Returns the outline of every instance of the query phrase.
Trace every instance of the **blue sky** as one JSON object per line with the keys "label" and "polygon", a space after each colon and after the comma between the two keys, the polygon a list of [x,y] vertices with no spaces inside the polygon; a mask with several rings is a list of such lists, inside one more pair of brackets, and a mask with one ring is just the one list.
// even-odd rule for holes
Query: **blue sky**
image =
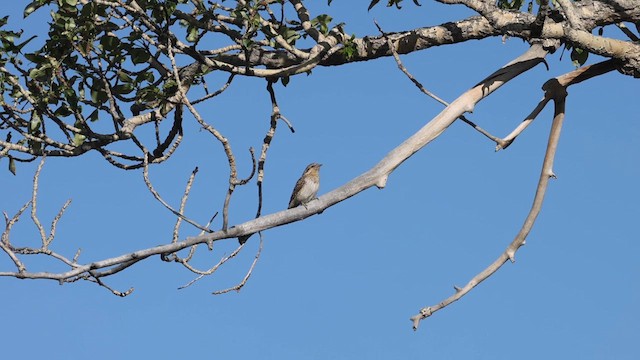
{"label": "blue sky", "polygon": [[[176,289],[194,278],[194,274],[154,257],[106,281],[121,291],[135,286],[134,294],[122,299],[91,283],[68,284],[0,278],[0,305],[4,314],[0,336],[6,358],[101,359],[119,358],[346,359],[529,359],[552,358],[601,359],[638,359],[640,328],[640,268],[637,223],[640,213],[639,83],[616,72],[569,88],[567,116],[554,169],[559,178],[551,182],[542,213],[514,265],[510,263],[460,301],[423,322],[415,333],[409,320],[422,306],[437,304],[495,259],[514,238],[531,205],[551,123],[551,109],[547,109],[508,150],[495,153],[493,144],[462,123],[453,124],[441,137],[404,163],[390,177],[385,190],[370,189],[307,220],[265,232],[263,254],[248,284],[239,292],[214,297],[211,293],[239,282],[252,262],[258,244],[254,236],[240,256],[216,273],[183,290]],[[295,135],[280,125],[268,156],[263,214],[285,209],[294,184],[308,162],[323,162],[320,193],[328,192],[363,172],[437,114],[442,106],[420,94],[396,67],[392,58],[315,70],[311,76],[296,76],[286,88],[276,86],[281,111],[295,125]],[[148,194],[140,172],[115,169],[95,153],[76,159],[48,159],[41,175],[39,214],[47,225],[67,198],[74,201],[59,226],[54,248],[70,256],[81,246],[81,261],[99,260],[170,241],[174,219]],[[527,48],[521,40],[496,38],[419,52],[402,58],[406,66],[428,89],[450,101]],[[200,170],[186,213],[204,224],[214,212],[222,209],[228,173],[220,146],[189,119],[182,148],[167,164],[151,169],[151,180],[166,199],[176,205],[189,173],[197,165]],[[239,78],[225,94],[199,106],[199,110],[228,137],[238,157],[240,176],[249,172],[248,146],[259,148],[268,126],[270,110],[264,80]],[[572,70],[567,53],[561,62],[556,54],[548,56],[549,72],[542,65],[510,83],[479,104],[470,118],[496,135],[506,136],[532,109],[542,96],[540,87],[548,79]],[[387,31],[398,31],[461,18],[467,10],[426,2],[418,9],[409,1],[401,12],[379,6],[367,14],[367,2],[335,1],[331,8],[310,7],[315,14],[327,12],[358,36],[377,34],[373,18]],[[29,199],[34,164],[19,164],[17,177],[0,170],[3,187],[0,209],[12,215]],[[256,188],[254,183],[240,189],[232,200],[230,224],[238,224],[254,217]],[[45,21],[23,22],[21,13],[27,1],[8,2],[1,12],[11,15],[9,25],[42,32]],[[217,244],[213,252],[202,251],[195,262],[206,269],[235,248],[235,240]],[[17,226],[12,241],[35,242],[37,234],[27,216]],[[56,263],[31,258],[26,260],[30,270],[62,270]],[[0,271],[12,269],[8,258],[0,257]],[[183,226],[183,238],[198,233]]]}

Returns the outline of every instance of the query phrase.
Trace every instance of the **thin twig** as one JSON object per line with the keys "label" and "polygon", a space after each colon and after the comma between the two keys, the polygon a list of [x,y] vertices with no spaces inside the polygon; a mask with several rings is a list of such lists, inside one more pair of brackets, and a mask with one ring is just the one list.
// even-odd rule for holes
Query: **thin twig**
{"label": "thin twig", "polygon": [[[395,44],[389,37],[387,40],[387,44],[396,62],[398,67],[420,91],[445,106],[449,106],[449,103],[439,97],[424,87],[406,68],[403,64],[395,48]],[[499,138],[491,134],[473,122],[467,119],[464,115],[460,115],[458,118],[469,125],[482,134],[499,145],[503,144],[503,141]],[[383,35],[386,36],[386,33],[384,33],[378,23],[374,21],[375,24]]]}
{"label": "thin twig", "polygon": [[196,269],[187,263],[183,263],[184,266],[191,271],[200,275],[188,283],[178,288],[179,289],[183,289],[190,286],[205,276],[211,275],[221,266],[229,260],[235,257],[243,248],[245,244],[241,244],[229,255],[224,257],[215,265],[211,268],[205,271],[201,271]]}
{"label": "thin twig", "polygon": [[[161,254],[161,259],[164,261],[170,261],[177,262],[182,264],[189,269],[191,268],[188,264],[191,260],[195,253],[199,244],[191,246],[188,253],[186,257],[182,258],[178,256],[176,252],[169,254]],[[218,214],[217,211],[210,219],[208,223],[207,222],[207,227],[211,227],[210,226],[212,222]],[[213,242],[208,242],[207,245],[210,251],[214,250],[213,249]],[[204,233],[203,231],[198,235],[203,235]]]}
{"label": "thin twig", "polygon": [[504,138],[502,143],[498,143],[496,146],[496,151],[507,148],[533,121],[540,113],[551,99],[545,92],[545,95],[541,101],[537,105],[531,113],[514,129],[509,135]]}
{"label": "thin twig", "polygon": [[283,120],[286,124],[291,132],[291,133],[295,133],[295,130],[291,123],[284,115],[280,114],[279,113],[278,119]]}
{"label": "thin twig", "polygon": [[52,242],[55,237],[56,232],[57,224],[70,204],[71,204],[72,199],[68,199],[64,204],[52,222],[51,229],[50,233],[47,239],[45,246],[45,248]]}
{"label": "thin twig", "polygon": [[252,274],[256,264],[260,257],[263,246],[263,239],[262,234],[263,233],[259,232],[259,248],[249,269],[242,281],[236,285],[230,288],[225,289],[223,290],[215,291],[211,294],[218,295],[223,294],[232,291],[240,291],[243,286],[247,283]]}
{"label": "thin twig", "polygon": [[41,238],[43,248],[47,248],[47,241],[45,231],[37,215],[37,197],[39,181],[39,176],[43,167],[45,160],[46,156],[43,155],[35,173],[33,181],[33,186],[31,204],[31,218],[33,222],[37,228]]}
{"label": "thin twig", "polygon": [[236,75],[232,73],[229,77],[224,85],[219,89],[213,93],[209,94],[206,95],[199,99],[193,101],[192,104],[195,105],[208,99],[219,95],[222,93],[229,87],[233,80],[235,76]]}
{"label": "thin twig", "polygon": [[188,223],[201,230],[210,233],[214,231],[200,225],[194,221],[188,218],[183,214],[177,211],[170,206],[160,195],[155,189],[152,184],[149,178],[148,153],[145,152],[145,155],[143,165],[143,178],[146,185],[149,190],[156,200],[160,202],[161,204],[175,215],[181,218]]}
{"label": "thin twig", "polygon": [[[198,172],[198,167],[195,167],[191,174],[189,178],[184,192],[182,197],[179,209],[179,213],[184,213],[189,194],[195,177]],[[177,217],[175,226],[174,227],[172,239],[172,243],[177,242],[179,235],[179,229],[182,222],[182,217]],[[209,228],[208,224],[205,228]]]}
{"label": "thin twig", "polygon": [[5,219],[5,229],[2,234],[2,237],[0,243],[0,247],[10,258],[18,269],[18,274],[25,272],[26,268],[23,262],[20,260],[12,249],[10,242],[10,233],[13,226],[19,219],[24,212],[28,208],[32,201],[29,201],[23,205],[23,206],[10,220],[7,214],[3,212]]}
{"label": "thin twig", "polygon": [[115,295],[121,297],[125,297],[132,293],[134,290],[133,286],[126,291],[125,292],[121,292],[112,288],[104,283],[99,277],[94,277],[90,279],[87,280],[94,282],[102,287],[104,287]]}

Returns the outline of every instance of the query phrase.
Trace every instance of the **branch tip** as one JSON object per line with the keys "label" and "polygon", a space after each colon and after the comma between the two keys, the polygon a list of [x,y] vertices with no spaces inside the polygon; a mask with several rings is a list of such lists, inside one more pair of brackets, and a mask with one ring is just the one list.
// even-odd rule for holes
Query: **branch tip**
{"label": "branch tip", "polygon": [[124,292],[121,292],[116,290],[112,290],[113,294],[120,297],[125,297],[131,294],[134,290],[134,289],[132,286],[131,288]]}
{"label": "branch tip", "polygon": [[410,319],[413,321],[413,330],[416,331],[417,331],[418,328],[420,323],[420,318],[421,317],[415,316]]}

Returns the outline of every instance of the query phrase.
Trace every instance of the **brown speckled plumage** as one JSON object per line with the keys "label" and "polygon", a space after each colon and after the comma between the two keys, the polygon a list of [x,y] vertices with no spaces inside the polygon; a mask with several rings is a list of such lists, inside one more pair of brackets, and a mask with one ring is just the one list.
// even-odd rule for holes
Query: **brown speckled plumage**
{"label": "brown speckled plumage", "polygon": [[293,192],[291,196],[288,208],[290,209],[301,205],[305,205],[312,200],[315,199],[319,188],[319,171],[322,164],[312,163],[306,167],[302,175],[295,185]]}

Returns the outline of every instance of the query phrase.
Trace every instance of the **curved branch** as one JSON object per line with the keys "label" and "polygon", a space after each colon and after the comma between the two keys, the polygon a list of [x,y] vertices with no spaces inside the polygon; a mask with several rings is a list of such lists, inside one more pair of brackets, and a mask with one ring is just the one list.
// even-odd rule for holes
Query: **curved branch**
{"label": "curved branch", "polygon": [[526,239],[532,228],[541,209],[548,185],[550,179],[556,177],[553,171],[553,164],[565,115],[565,102],[567,95],[567,87],[593,77],[598,76],[615,68],[613,62],[609,60],[595,65],[586,67],[547,81],[544,85],[545,99],[552,99],[554,103],[554,116],[539,180],[531,209],[524,221],[521,229],[505,250],[497,259],[481,272],[475,276],[462,288],[454,287],[456,293],[435,305],[422,308],[419,313],[410,318],[413,324],[413,329],[417,330],[421,320],[425,319],[434,313],[446,307],[466,295],[475,287],[495,273],[508,261],[515,262],[515,255],[519,248],[525,244]]}
{"label": "curved branch", "polygon": [[[212,232],[214,231],[206,227],[200,225],[194,221],[188,218],[182,213],[172,208],[160,195],[155,189],[152,184],[149,178],[149,172],[148,159],[149,155],[145,150],[145,155],[143,165],[143,178],[146,185],[148,189],[157,201],[159,202],[166,208],[175,215],[190,224],[202,231],[207,232]],[[190,179],[195,175],[193,172]]]}
{"label": "curved branch", "polygon": [[543,61],[547,53],[541,45],[534,45],[522,55],[485,79],[452,103],[438,115],[412,136],[390,152],[373,168],[338,188],[309,203],[306,207],[298,207],[263,216],[229,228],[198,236],[187,238],[186,240],[145,249],[75,267],[68,271],[59,273],[39,272],[0,272],[0,276],[8,276],[37,279],[49,279],[66,282],[90,272],[123,264],[135,263],[150,256],[173,253],[197,244],[210,244],[218,240],[244,237],[260,231],[294,222],[321,213],[326,209],[373,186],[380,188],[385,186],[387,177],[402,163],[437,137],[465,111],[472,111],[475,104],[515,77],[527,71]]}

